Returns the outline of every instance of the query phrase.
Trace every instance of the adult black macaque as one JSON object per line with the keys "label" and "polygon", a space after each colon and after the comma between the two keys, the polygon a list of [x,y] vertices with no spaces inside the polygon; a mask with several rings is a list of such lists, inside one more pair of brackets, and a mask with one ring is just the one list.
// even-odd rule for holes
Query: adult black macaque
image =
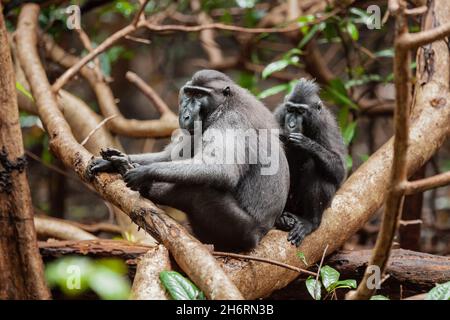
{"label": "adult black macaque", "polygon": [[[228,76],[213,70],[203,70],[194,74],[193,78],[180,90],[179,117],[180,132],[162,152],[126,156],[116,150],[103,150],[103,159],[94,159],[89,166],[87,174],[91,176],[97,172],[118,171],[129,161],[134,167],[123,173],[124,180],[131,189],[140,191],[142,195],[159,204],[174,207],[187,213],[194,233],[202,242],[214,244],[218,250],[245,251],[254,248],[260,240],[274,225],[276,220],[281,214],[286,202],[289,186],[289,169],[283,148],[279,142],[278,131],[279,127],[270,111],[250,93],[237,85]],[[233,129],[240,130],[239,136],[248,131],[254,133],[256,139],[230,139],[229,131]],[[275,157],[270,165],[278,165],[278,170],[270,174],[260,174],[269,164],[269,149]],[[222,155],[230,153],[245,161],[233,161],[224,163]],[[260,129],[268,129],[266,138]],[[201,122],[201,130],[195,127]],[[181,155],[183,160],[173,159]],[[267,145],[262,144],[263,140],[268,141]],[[255,162],[247,161],[258,158]],[[186,149],[186,137],[188,142]]]}
{"label": "adult black macaque", "polygon": [[281,127],[280,139],[284,142],[290,171],[290,191],[284,212],[277,220],[276,224],[277,228],[289,232],[288,241],[298,246],[305,237],[318,228],[321,222],[323,211],[329,206],[334,195],[346,176],[346,168],[345,164],[346,150],[341,134],[335,119],[328,109],[323,104],[318,95],[319,87],[313,80],[300,79],[293,91],[274,112],[275,116]]}

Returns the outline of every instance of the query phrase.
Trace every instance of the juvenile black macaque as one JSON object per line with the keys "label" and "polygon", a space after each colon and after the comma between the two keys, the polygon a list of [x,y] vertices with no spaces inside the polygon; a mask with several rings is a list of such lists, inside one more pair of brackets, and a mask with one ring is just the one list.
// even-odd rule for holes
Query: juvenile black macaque
{"label": "juvenile black macaque", "polygon": [[[136,168],[125,168],[123,175],[127,186],[159,204],[177,208],[187,213],[194,233],[202,242],[214,244],[217,250],[244,251],[254,248],[269,229],[273,228],[276,220],[282,213],[286,202],[289,186],[289,169],[282,145],[279,144],[278,130],[270,131],[279,127],[270,111],[250,93],[237,85],[228,76],[213,70],[204,70],[195,73],[192,79],[180,90],[179,113],[179,123],[182,130],[162,152],[126,156],[116,150],[109,149],[103,152],[103,159],[97,158],[90,163],[87,174],[91,176],[98,172],[113,171],[120,172],[123,164],[130,163]],[[248,131],[255,134],[254,138],[233,140],[228,137],[231,129],[240,130],[238,137]],[[222,154],[231,154],[241,159],[257,159],[257,161],[229,162],[224,163]],[[279,166],[274,174],[262,174],[262,169],[267,168],[268,163]],[[259,129],[269,129],[266,137]],[[201,121],[201,130],[196,130],[196,126]],[[191,138],[186,149],[186,138]],[[261,144],[263,140],[268,141],[267,145]],[[179,155],[183,156],[181,160],[175,159]],[[262,154],[260,148],[267,149]]]}
{"label": "juvenile black macaque", "polygon": [[346,148],[335,118],[323,104],[318,95],[319,87],[313,80],[300,79],[292,93],[286,97],[284,102],[273,112],[281,127],[280,139],[285,143],[285,148],[290,170],[290,190],[285,210],[276,223],[277,228],[289,232],[288,240],[297,247],[305,237],[318,228],[321,222],[323,211],[329,206],[336,191],[342,183],[346,175],[345,159],[346,155]]}

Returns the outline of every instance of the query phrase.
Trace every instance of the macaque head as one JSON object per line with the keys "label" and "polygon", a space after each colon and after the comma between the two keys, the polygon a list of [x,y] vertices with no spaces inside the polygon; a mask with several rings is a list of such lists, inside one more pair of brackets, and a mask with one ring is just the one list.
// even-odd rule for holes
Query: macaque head
{"label": "macaque head", "polygon": [[211,70],[203,70],[194,74],[192,80],[187,82],[180,90],[179,107],[179,124],[181,129],[187,130],[192,134],[194,130],[194,125],[196,121],[201,121],[203,129],[206,129],[207,125],[205,122],[216,109],[223,105],[226,100],[231,94],[231,90],[232,80],[225,75],[217,71]]}
{"label": "macaque head", "polygon": [[286,97],[283,103],[279,106],[275,112],[276,117],[282,130],[282,135],[287,136],[292,133],[301,133],[308,135],[309,128],[314,125],[315,121],[322,108],[322,102],[318,95],[318,86],[312,81],[304,79],[300,79],[291,94]]}

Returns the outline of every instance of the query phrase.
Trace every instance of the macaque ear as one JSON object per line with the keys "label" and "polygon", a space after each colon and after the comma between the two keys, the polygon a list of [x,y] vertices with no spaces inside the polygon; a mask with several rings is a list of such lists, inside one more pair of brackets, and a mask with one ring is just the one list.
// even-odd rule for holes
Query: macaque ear
{"label": "macaque ear", "polygon": [[228,86],[224,88],[222,92],[225,97],[226,95],[226,97],[231,95],[231,90],[229,86]]}

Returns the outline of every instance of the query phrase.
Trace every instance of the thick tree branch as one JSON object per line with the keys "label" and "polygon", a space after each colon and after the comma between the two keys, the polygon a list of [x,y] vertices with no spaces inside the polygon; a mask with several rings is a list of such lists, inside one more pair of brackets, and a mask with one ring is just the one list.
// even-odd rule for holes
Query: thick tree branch
{"label": "thick tree branch", "polygon": [[[101,118],[86,105],[83,101],[64,90],[61,90],[57,97],[58,106],[66,119],[77,141],[81,141],[91,133],[101,122]],[[155,240],[143,230],[138,230],[136,226],[126,214],[116,207],[112,206],[117,221],[121,229],[122,236],[127,238],[130,234],[135,241],[151,244],[155,244]],[[102,148],[112,146],[122,151],[122,147],[118,140],[112,136],[106,128],[100,127],[85,144],[84,147],[90,152],[97,155]],[[19,108],[33,114],[38,114],[36,104],[20,92],[18,92]],[[29,91],[29,85],[18,60],[15,45],[12,45],[12,50],[14,57],[17,80]]]}
{"label": "thick tree branch", "polygon": [[6,27],[2,12],[2,4],[0,3],[0,147],[0,278],[0,299],[51,299],[50,293],[46,285],[42,260],[39,254],[35,229],[33,223],[33,210],[30,192],[26,176],[26,160],[23,147],[15,85],[16,81],[14,73]]}
{"label": "thick tree branch", "polygon": [[[443,283],[450,280],[450,258],[442,256],[434,255],[402,249],[393,249],[389,262],[386,268],[386,272],[390,277],[389,282],[392,282],[424,290],[432,288],[437,283]],[[42,255],[47,258],[52,258],[67,255],[87,255],[93,257],[114,257],[126,260],[127,264],[132,265],[136,265],[138,259],[148,252],[151,252],[157,247],[153,246],[145,246],[124,241],[98,239],[91,241],[59,241],[39,242],[39,247]],[[340,272],[343,278],[359,278],[363,276],[364,270],[367,266],[371,256],[371,250],[360,250],[356,251],[339,251],[331,255],[327,258],[325,263],[331,266]],[[221,257],[221,253],[215,253],[217,258],[227,264],[239,266],[240,261],[245,261],[246,256],[237,255],[235,259],[231,257],[225,258]]]}
{"label": "thick tree branch", "polygon": [[159,276],[160,272],[171,270],[171,265],[168,252],[161,244],[152,250],[150,250],[143,255],[139,257],[135,276],[133,281],[133,285],[131,291],[130,299],[141,300],[167,300],[170,298],[168,293],[161,283]]}

